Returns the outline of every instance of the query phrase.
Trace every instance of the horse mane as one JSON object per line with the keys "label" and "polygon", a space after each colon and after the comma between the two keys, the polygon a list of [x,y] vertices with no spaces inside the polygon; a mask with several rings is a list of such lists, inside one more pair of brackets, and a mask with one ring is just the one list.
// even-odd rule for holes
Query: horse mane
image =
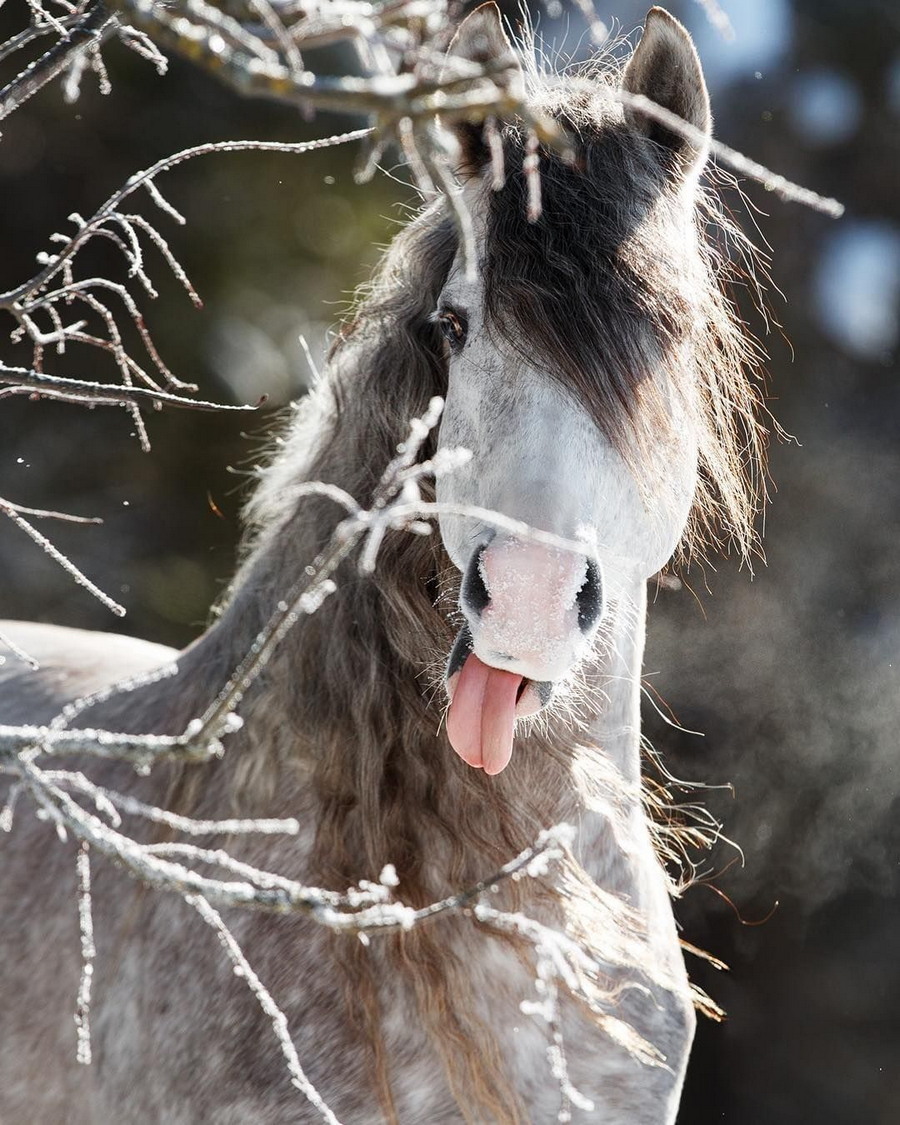
{"label": "horse mane", "polygon": [[[577,141],[579,161],[572,167],[552,153],[541,153],[542,220],[527,222],[522,132],[514,123],[503,127],[505,185],[490,196],[484,267],[490,322],[506,341],[540,355],[551,374],[584,400],[601,429],[624,451],[666,415],[647,374],[662,361],[687,399],[687,379],[695,379],[701,479],[685,544],[693,548],[722,538],[750,550],[762,452],[754,348],[722,287],[732,265],[707,239],[709,221],[731,230],[714,198],[706,192],[687,226],[653,159],[652,142],[629,133],[603,89],[576,77],[543,87],[541,110],[558,115]],[[618,780],[576,722],[533,731],[523,740],[531,771],[509,770],[493,779],[465,766],[437,733],[442,663],[456,632],[451,618],[460,582],[437,537],[398,535],[386,539],[375,575],[362,579],[348,562],[337,578],[342,593],[295,627],[271,663],[256,694],[277,692],[288,709],[276,728],[253,699],[245,736],[255,743],[235,787],[249,801],[275,772],[272,757],[305,764],[319,811],[310,877],[338,891],[395,864],[403,900],[416,907],[469,886],[533,841],[546,825],[573,815],[589,789],[615,814]],[[341,514],[328,498],[299,494],[304,480],[335,482],[365,505],[409,424],[433,396],[446,393],[447,372],[433,311],[456,254],[459,239],[446,205],[429,205],[395,237],[356,312],[332,348],[325,377],[300,406],[246,508],[244,559],[218,625],[240,620],[242,636],[251,639],[283,593],[326,544]],[[377,954],[349,937],[334,937],[334,957],[345,978],[349,1011],[357,1011],[360,1042],[368,1045],[375,1084],[388,1119],[396,1119],[374,967],[382,957],[401,980],[441,1059],[451,1091],[468,1121],[520,1122],[528,1117],[504,1075],[499,1046],[486,1027],[469,969],[455,958],[440,934],[476,922],[451,916],[439,924],[389,938]],[[570,854],[555,890],[539,881],[505,888],[503,907],[537,909],[603,960],[635,964],[650,981],[660,977],[640,950],[639,927],[624,905],[594,885]],[[660,249],[675,237],[686,252],[675,264]],[[609,1031],[599,995],[595,1020]],[[506,942],[525,956],[514,938],[484,937]],[[588,779],[577,793],[572,773]]]}
{"label": "horse mane", "polygon": [[[574,168],[553,151],[541,153],[541,222],[528,221],[529,184],[523,169],[528,135],[515,123],[504,129],[505,182],[490,195],[483,267],[488,318],[507,345],[543,362],[546,371],[584,404],[601,430],[619,450],[645,488],[658,488],[666,463],[645,456],[671,423],[670,395],[680,396],[698,433],[699,482],[680,554],[686,559],[709,548],[734,546],[746,558],[756,546],[755,518],[763,498],[765,431],[759,421],[761,402],[760,351],[738,315],[728,291],[742,268],[725,249],[729,245],[752,259],[753,249],[728,216],[714,191],[697,186],[697,205],[687,212],[680,183],[671,181],[652,141],[626,128],[617,104],[594,67],[551,85],[541,109],[561,122],[576,146]],[[665,369],[668,386],[651,375]]]}

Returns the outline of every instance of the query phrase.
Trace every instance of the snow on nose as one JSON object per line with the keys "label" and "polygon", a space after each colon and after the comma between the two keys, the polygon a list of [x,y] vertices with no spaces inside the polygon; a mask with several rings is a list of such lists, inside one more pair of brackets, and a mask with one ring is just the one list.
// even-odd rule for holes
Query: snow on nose
{"label": "snow on nose", "polygon": [[470,624],[475,650],[484,663],[511,670],[536,681],[553,681],[567,673],[580,654],[600,615],[602,601],[598,565],[583,555],[528,540],[498,537],[476,552],[463,583],[462,607]]}

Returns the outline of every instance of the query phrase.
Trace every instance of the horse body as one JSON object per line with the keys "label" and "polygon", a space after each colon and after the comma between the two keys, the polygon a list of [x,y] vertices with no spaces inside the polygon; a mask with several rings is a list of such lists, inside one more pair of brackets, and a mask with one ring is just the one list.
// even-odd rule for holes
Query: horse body
{"label": "horse body", "polygon": [[[10,935],[3,967],[4,1039],[13,1045],[0,1062],[2,1120],[102,1125],[108,1122],[279,1122],[321,1118],[289,1085],[269,1027],[203,924],[176,899],[147,894],[113,869],[97,864],[93,883],[98,980],[93,1014],[94,1062],[89,1070],[75,1063],[71,1005],[78,988],[77,925],[73,897],[73,848],[56,842],[53,827],[19,813],[14,830],[16,849],[3,877],[4,930]],[[540,761],[522,767],[516,791],[543,791],[548,821],[567,819],[579,828],[574,852],[587,872],[612,894],[625,896],[644,925],[640,938],[653,974],[615,972],[614,987],[653,987],[618,999],[613,1010],[665,1056],[667,1067],[648,1067],[611,1042],[598,1049],[598,1032],[573,1003],[564,1006],[569,1077],[596,1107],[588,1119],[654,1125],[676,1106],[694,1019],[662,871],[653,851],[639,802],[626,802],[613,833],[610,812],[560,786],[552,801]],[[365,1047],[348,1024],[344,981],[330,968],[333,938],[311,921],[233,915],[227,922],[287,1017],[304,1069],[342,1122],[378,1122],[383,1112],[372,1092]],[[534,969],[468,921],[448,919],[438,935],[441,955],[465,966],[477,1013],[500,1046],[499,1060],[531,1121],[555,1120],[561,1098],[546,1061],[547,1036],[540,1023],[518,1011],[521,1000],[534,998]],[[383,1043],[397,1118],[404,1122],[450,1122],[464,1119],[416,1006],[394,963],[374,941],[367,953],[378,979]],[[50,690],[2,711],[3,721],[49,721],[66,702],[129,672],[149,670],[176,653],[116,637],[8,624],[14,638],[39,658]],[[248,781],[244,774],[256,749],[251,740],[233,746],[190,810],[199,817],[220,815],[235,804],[235,792],[261,789],[259,812],[293,816],[311,827],[322,812],[302,774],[272,793],[269,780]],[[172,708],[170,680],[114,698],[91,709],[91,721],[116,729],[146,730],[146,712],[159,716],[165,699],[175,714],[163,730],[177,731],[193,674],[201,684],[193,710],[200,707],[208,678],[194,669],[205,657],[203,644],[180,661],[178,704]],[[322,875],[310,862],[314,834],[309,827],[289,841],[234,842],[229,848],[239,858],[308,881]],[[622,678],[620,692],[610,694],[609,724],[592,732],[629,767],[637,794],[637,730],[634,711],[635,680]],[[89,771],[96,782],[164,806],[172,786],[165,768],[139,779],[128,766],[106,763]],[[434,893],[448,885],[438,840],[428,861],[435,866]],[[497,859],[479,852],[467,858],[471,872],[486,871]],[[116,652],[113,664],[89,666],[103,648]],[[38,676],[24,671],[16,686],[27,690]],[[242,797],[239,811],[254,811],[254,800]],[[651,980],[669,975],[670,991]],[[128,828],[140,840],[142,826],[135,821]],[[488,1121],[477,1107],[468,1117]]]}
{"label": "horse body", "polygon": [[[244,724],[212,766],[158,767],[146,778],[115,762],[88,771],[100,783],[201,818],[240,814],[297,817],[299,837],[233,840],[231,854],[280,874],[340,891],[395,864],[401,900],[419,906],[475,884],[556,822],[571,822],[576,834],[559,876],[500,886],[489,905],[526,914],[575,940],[594,958],[582,1001],[560,997],[561,1027],[570,1081],[594,1106],[575,1102],[572,1118],[626,1125],[673,1123],[695,1022],[664,874],[641,801],[639,702],[647,581],[678,545],[693,502],[715,493],[735,525],[742,513],[734,451],[747,443],[730,418],[744,417],[750,392],[738,371],[742,345],[695,233],[696,178],[703,148],[631,117],[596,78],[545,89],[542,111],[556,114],[579,139],[578,165],[542,156],[543,218],[526,222],[527,177],[518,170],[526,141],[512,126],[504,134],[507,186],[495,193],[476,133],[460,130],[461,165],[481,256],[474,281],[445,208],[433,205],[396,239],[373,291],[250,501],[250,543],[230,596],[212,627],[181,655],[136,641],[39,626],[2,626],[41,662],[41,670],[0,669],[0,722],[48,722],[72,699],[175,659],[178,673],[98,695],[72,725],[177,735],[215,696],[285,592],[325,544],[337,520],[329,498],[298,494],[299,482],[324,479],[365,501],[409,422],[435,394],[448,399],[438,446],[469,445],[473,460],[437,483],[446,505],[439,537],[389,537],[372,578],[344,566],[336,594],[289,633],[241,705]],[[93,1067],[75,1065],[71,1014],[79,973],[71,846],[55,844],[52,827],[19,812],[4,850],[0,1121],[92,1122],[314,1122],[321,1114],[289,1084],[266,1018],[201,921],[176,896],[160,897],[99,864],[94,889],[97,944]],[[553,1121],[561,1109],[561,1087],[549,1068],[547,1026],[519,1006],[537,996],[528,944],[461,914],[365,945],[306,919],[240,914],[225,919],[285,1015],[304,1070],[341,1121],[352,1122]],[[709,131],[705,87],[687,32],[656,8],[622,81]],[[505,57],[510,50],[491,5],[469,16],[451,50],[466,58]],[[584,545],[567,553],[448,510],[475,503]],[[428,671],[448,655],[449,736],[441,729],[442,685]]]}

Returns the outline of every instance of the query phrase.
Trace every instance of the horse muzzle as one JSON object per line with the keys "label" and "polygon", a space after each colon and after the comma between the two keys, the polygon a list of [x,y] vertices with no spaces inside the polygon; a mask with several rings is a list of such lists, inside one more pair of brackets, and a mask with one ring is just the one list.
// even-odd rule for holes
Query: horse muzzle
{"label": "horse muzzle", "polygon": [[466,620],[451,651],[446,674],[450,704],[446,731],[455,751],[469,764],[490,774],[499,773],[510,761],[516,720],[536,714],[550,702],[556,682],[568,674],[586,652],[604,610],[600,566],[587,556],[513,537],[496,537],[475,549],[465,569],[459,603]]}

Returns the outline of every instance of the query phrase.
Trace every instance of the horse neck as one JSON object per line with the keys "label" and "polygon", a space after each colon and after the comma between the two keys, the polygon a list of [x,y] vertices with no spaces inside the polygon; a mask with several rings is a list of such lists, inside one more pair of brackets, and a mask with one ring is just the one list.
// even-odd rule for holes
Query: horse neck
{"label": "horse neck", "polygon": [[[620,809],[639,810],[639,678],[644,635],[645,597],[642,582],[631,582],[612,603],[601,657],[586,674],[586,701],[578,701],[576,722],[557,715],[518,741],[511,768],[492,780],[464,765],[454,754],[442,732],[441,666],[455,634],[446,610],[457,602],[458,580],[436,539],[396,533],[385,540],[376,576],[364,579],[350,562],[338,573],[338,591],[312,616],[299,619],[241,705],[244,728],[232,741],[215,789],[230,803],[251,811],[277,806],[294,814],[299,806],[318,823],[341,822],[347,850],[357,856],[353,877],[372,877],[401,850],[434,854],[435,836],[444,838],[458,868],[480,879],[494,858],[502,862],[534,839],[541,828],[561,820],[579,821],[594,799],[598,779]],[[181,657],[181,707],[194,700],[188,719],[201,712],[251,648],[262,626],[328,540],[341,515],[330,501],[306,497],[287,517],[263,531],[239,575],[220,620]],[[269,502],[284,504],[298,476],[333,481],[365,502],[371,485],[359,455],[359,436],[373,425],[368,414],[355,417],[353,406],[360,396],[349,396],[337,420],[318,409],[310,420],[329,437],[316,443],[322,452],[302,466],[290,446],[273,466]],[[385,464],[396,439],[390,434],[383,440]],[[382,463],[377,449],[365,461]]]}
{"label": "horse neck", "polygon": [[[377,703],[388,714],[404,703],[397,695],[417,694],[431,737],[438,737],[445,700],[442,692],[422,674],[424,665],[445,654],[454,627],[447,622],[445,609],[429,608],[431,620],[421,625],[431,634],[421,651],[417,668],[414,654],[395,652],[389,619],[398,613],[396,605],[377,613],[379,600],[398,600],[402,596],[355,572],[350,564],[343,570],[343,586],[320,611],[320,619],[301,619],[294,633],[289,634],[260,693],[276,712],[287,715],[325,697],[350,705],[358,686],[351,682],[339,683],[338,664],[349,648],[370,666],[392,660],[407,674],[401,681],[386,678]],[[600,748],[626,788],[640,790],[640,715],[641,671],[646,631],[646,585],[638,578],[621,584],[611,604],[595,662],[588,668],[583,689],[576,688],[580,721],[571,724],[563,715],[549,720],[549,739],[585,741]],[[302,522],[288,523],[246,570],[222,619],[190,655],[198,666],[206,665],[210,648],[217,654],[214,664],[234,666],[246,655],[267,615],[282,598],[323,542],[324,531],[304,536]],[[416,613],[434,596],[425,589],[433,577],[434,555],[414,548],[407,562],[401,545],[386,565],[398,570],[430,563],[429,569],[416,575],[405,593],[418,595],[418,607],[406,606],[411,631]],[[457,575],[439,600],[443,607],[455,603]],[[513,758],[518,771],[540,764]]]}
{"label": "horse neck", "polygon": [[606,659],[600,672],[601,688],[606,699],[591,724],[592,736],[629,787],[638,789],[640,785],[640,718],[641,672],[646,632],[646,584],[635,578],[616,598],[611,610],[612,621],[607,630]]}
{"label": "horse neck", "polygon": [[[604,667],[594,673],[605,700],[590,724],[590,743],[596,748],[581,771],[575,771],[583,806],[575,821],[577,828],[576,853],[585,870],[603,890],[617,894],[643,916],[656,919],[655,940],[662,940],[658,955],[669,965],[670,951],[663,940],[671,931],[670,887],[660,862],[651,819],[646,813],[642,783],[640,713],[642,660],[646,633],[646,582],[635,578],[624,595],[611,606],[606,648],[608,654]],[[675,971],[681,962],[677,959],[669,966]]]}
{"label": "horse neck", "polygon": [[[301,619],[246,702],[245,716],[261,778],[268,773],[262,762],[280,745],[279,753],[307,760],[319,774],[319,797],[358,802],[377,821],[385,812],[372,803],[389,774],[392,811],[405,800],[413,818],[422,801],[433,804],[437,820],[464,816],[490,802],[484,829],[497,809],[511,809],[522,833],[512,832],[507,848],[527,841],[528,834],[561,819],[577,819],[592,806],[591,792],[599,785],[629,817],[640,810],[640,673],[645,631],[646,599],[643,582],[634,581],[612,605],[598,661],[589,671],[578,722],[569,722],[564,713],[550,718],[546,728],[520,735],[510,770],[491,780],[458,761],[441,730],[445,698],[437,676],[425,672],[449,649],[453,631],[444,611],[432,608],[428,585],[434,560],[419,542],[398,535],[384,560],[387,570],[420,569],[400,592],[347,569],[337,592],[313,618]],[[315,552],[300,528],[287,525],[248,569],[221,621],[191,656],[197,666],[208,666],[205,649],[212,645],[217,665],[237,664],[248,650],[265,615],[262,608],[277,603]],[[295,787],[309,786],[310,769],[294,771]],[[300,795],[289,787],[279,787],[280,798],[289,802]],[[585,723],[584,706],[593,712]]]}

